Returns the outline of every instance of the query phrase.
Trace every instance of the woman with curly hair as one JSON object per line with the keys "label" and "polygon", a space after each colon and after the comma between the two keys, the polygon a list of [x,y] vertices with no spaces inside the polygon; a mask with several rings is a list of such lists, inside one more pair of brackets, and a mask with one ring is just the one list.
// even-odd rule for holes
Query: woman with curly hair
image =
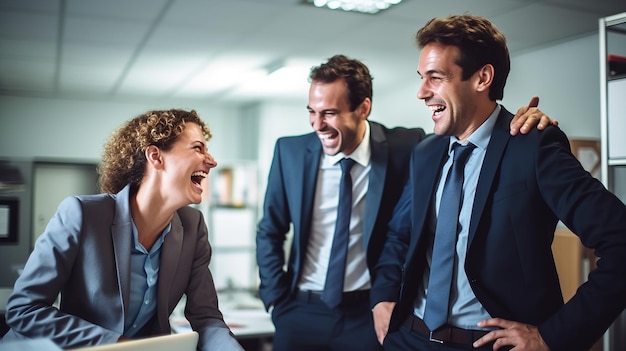
{"label": "woman with curly hair", "polygon": [[[114,132],[105,145],[99,171],[102,194],[70,197],[64,200],[40,237],[21,274],[7,303],[6,320],[11,329],[3,339],[48,338],[64,349],[109,343],[171,333],[169,317],[184,293],[186,297],[185,315],[194,330],[199,333],[198,350],[243,350],[223,321],[212,276],[208,268],[211,254],[206,225],[201,213],[187,205],[201,203],[203,187],[210,170],[218,164],[207,150],[206,143],[211,137],[210,131],[196,112],[173,109],[147,112],[127,122]],[[59,294],[61,298],[58,308],[53,305]]]}

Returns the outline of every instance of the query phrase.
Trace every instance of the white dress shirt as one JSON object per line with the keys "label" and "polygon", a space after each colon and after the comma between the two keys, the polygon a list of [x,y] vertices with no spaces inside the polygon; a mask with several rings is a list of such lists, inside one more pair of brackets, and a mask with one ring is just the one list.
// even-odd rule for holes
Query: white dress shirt
{"label": "white dress shirt", "polygon": [[308,242],[299,288],[305,290],[322,291],[324,287],[334,233],[339,197],[339,184],[342,170],[338,162],[342,159],[348,157],[356,161],[350,172],[353,181],[352,192],[352,207],[350,223],[350,235],[344,283],[344,291],[350,291],[366,289],[370,289],[370,279],[363,242],[363,219],[369,179],[371,150],[370,145],[370,124],[366,122],[366,130],[363,140],[351,155],[341,153],[331,156],[322,154],[318,171],[310,236]]}

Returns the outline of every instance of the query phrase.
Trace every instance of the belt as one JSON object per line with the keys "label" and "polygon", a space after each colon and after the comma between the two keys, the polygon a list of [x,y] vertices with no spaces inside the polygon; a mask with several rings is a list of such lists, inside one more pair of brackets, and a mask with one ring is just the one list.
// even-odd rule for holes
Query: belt
{"label": "belt", "polygon": [[[363,302],[369,302],[369,295],[370,289],[366,290],[357,290],[343,293],[341,305],[348,305]],[[295,297],[297,300],[309,302],[314,301],[321,301],[322,291],[304,290],[300,290],[298,289],[295,295]]]}
{"label": "belt", "polygon": [[449,344],[472,345],[477,340],[489,333],[489,331],[481,330],[472,330],[459,328],[447,325],[441,327],[433,332],[430,331],[422,319],[421,319],[413,315],[408,317],[404,324],[411,330],[427,337],[430,341],[442,344]]}

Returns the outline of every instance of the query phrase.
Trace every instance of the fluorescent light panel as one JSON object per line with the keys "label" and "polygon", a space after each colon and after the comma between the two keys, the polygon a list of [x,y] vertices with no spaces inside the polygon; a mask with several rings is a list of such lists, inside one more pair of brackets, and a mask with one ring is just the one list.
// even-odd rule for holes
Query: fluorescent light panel
{"label": "fluorescent light panel", "polygon": [[399,4],[402,0],[304,0],[305,3],[313,5],[317,7],[325,7],[334,10],[352,11],[370,14],[375,14],[389,8],[393,5]]}
{"label": "fluorescent light panel", "polygon": [[295,59],[283,59],[272,61],[264,65],[260,65],[255,61],[247,61],[233,57],[228,57],[211,63],[201,73],[194,75],[193,79],[175,95],[182,97],[199,97],[209,94],[221,93],[231,97],[264,97],[276,94],[287,97],[297,96],[306,97],[308,90],[308,75],[315,62],[305,62]]}

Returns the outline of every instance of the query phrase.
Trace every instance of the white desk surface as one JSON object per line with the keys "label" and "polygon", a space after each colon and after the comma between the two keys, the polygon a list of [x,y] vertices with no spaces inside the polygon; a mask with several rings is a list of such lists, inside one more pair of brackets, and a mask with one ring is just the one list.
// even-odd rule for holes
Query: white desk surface
{"label": "white desk surface", "polygon": [[[220,294],[218,297],[221,311],[227,324],[233,333],[238,338],[252,338],[273,336],[274,332],[274,326],[272,322],[270,314],[266,312],[261,301],[247,293],[237,293],[226,295]],[[191,328],[184,316],[185,299],[183,298],[177,306],[171,316],[170,321],[174,332],[179,332],[190,331]]]}

